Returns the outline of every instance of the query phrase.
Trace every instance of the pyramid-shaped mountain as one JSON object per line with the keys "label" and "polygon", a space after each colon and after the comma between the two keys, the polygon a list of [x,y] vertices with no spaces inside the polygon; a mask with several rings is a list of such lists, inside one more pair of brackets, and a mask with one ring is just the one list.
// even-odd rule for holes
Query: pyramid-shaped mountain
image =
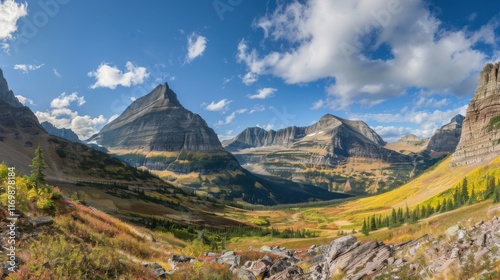
{"label": "pyramid-shaped mountain", "polygon": [[162,171],[168,170],[177,173],[199,172],[205,174],[226,170],[234,170],[240,167],[232,155],[224,150],[216,134],[199,115],[193,113],[182,106],[179,101],[175,92],[165,83],[156,87],[152,92],[136,100],[117,118],[108,124],[97,134],[86,141],[90,143],[95,143],[108,149],[111,154],[115,154],[121,159],[135,166],[144,166],[151,170]]}
{"label": "pyramid-shaped mountain", "polygon": [[211,129],[201,117],[184,108],[178,100],[175,94],[166,83],[156,87],[151,93],[136,100],[117,118],[107,125],[95,136],[90,139],[111,150],[118,150],[123,149],[147,152],[154,151],[189,151],[220,152],[224,151],[215,132]]}

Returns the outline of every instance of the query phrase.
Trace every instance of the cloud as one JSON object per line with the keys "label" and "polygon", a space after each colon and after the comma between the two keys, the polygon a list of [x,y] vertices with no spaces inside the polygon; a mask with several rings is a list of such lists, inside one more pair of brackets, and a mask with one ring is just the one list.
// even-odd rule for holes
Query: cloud
{"label": "cloud", "polygon": [[269,131],[273,129],[274,128],[274,124],[270,124],[262,125],[262,126],[258,124],[256,124],[256,126],[266,130]]}
{"label": "cloud", "polygon": [[278,89],[272,88],[262,88],[257,91],[257,94],[252,95],[248,96],[248,98],[253,99],[266,99],[272,97],[277,90]]}
{"label": "cloud", "polygon": [[2,42],[1,44],[0,42],[1,47],[7,55],[10,55],[10,44],[6,43],[7,42]]}
{"label": "cloud", "polygon": [[[407,111],[403,110],[399,113],[371,113],[355,115],[350,115],[348,119],[366,120],[373,121],[379,123],[387,123],[391,125],[386,126],[382,125],[374,127],[374,130],[378,133],[387,141],[391,141],[396,140],[410,133],[414,134],[422,138],[427,138],[433,135],[437,129],[450,122],[451,119],[458,114],[465,116],[468,106],[467,104],[456,108],[445,110],[441,110],[437,109],[433,111],[429,110],[415,110]],[[405,124],[401,126],[393,126],[398,123]]]}
{"label": "cloud", "polygon": [[245,108],[244,108],[233,111],[230,115],[227,115],[224,120],[220,120],[214,125],[218,127],[219,127],[223,125],[227,125],[232,123],[238,114],[243,114],[248,112],[249,110]]}
{"label": "cloud", "polygon": [[206,105],[205,103],[201,105],[206,107],[204,108],[209,111],[227,111],[229,104],[233,101],[231,100],[223,99],[217,102],[213,101],[210,104]]}
{"label": "cloud", "polygon": [[319,100],[315,102],[314,102],[311,108],[311,109],[315,110],[323,108],[325,105],[325,101],[323,100]]}
{"label": "cloud", "polygon": [[186,62],[189,63],[199,56],[202,56],[206,48],[207,44],[207,38],[203,36],[192,33],[188,38],[188,52],[186,56]]}
{"label": "cloud", "polygon": [[386,126],[377,126],[372,128],[376,131],[376,133],[380,135],[385,141],[392,142],[396,141],[405,136],[414,132],[415,131],[410,128],[406,127]]}
{"label": "cloud", "polygon": [[69,95],[65,93],[63,93],[59,96],[51,101],[50,106],[52,108],[64,108],[68,107],[71,103],[75,102],[79,106],[83,105],[87,101],[85,101],[84,97],[80,97],[77,92],[74,92]]}
{"label": "cloud", "polygon": [[257,112],[261,112],[266,110],[266,107],[264,105],[256,104],[258,105],[254,105],[248,112],[248,114],[252,114]]}
{"label": "cloud", "polygon": [[431,91],[462,96],[473,93],[479,71],[490,59],[489,55],[478,48],[478,44],[495,46],[496,39],[495,34],[499,24],[494,20],[477,30],[458,29],[444,25],[429,9],[428,5],[422,0],[397,1],[373,0],[355,0],[347,2],[339,0],[325,0],[297,1],[281,3],[274,12],[256,20],[255,25],[264,31],[263,50],[261,54],[257,49],[252,49],[247,41],[241,39],[237,49],[237,61],[246,66],[246,72],[243,76],[243,83],[253,83],[262,75],[272,75],[282,79],[289,84],[301,84],[326,79],[335,81],[326,88],[327,97],[325,101],[328,106],[334,108],[345,108],[354,103],[371,106],[405,94],[406,89],[412,87],[425,89]]}
{"label": "cloud", "polygon": [[53,67],[53,72],[56,77],[61,78],[62,76],[55,67],[54,69]]}
{"label": "cloud", "polygon": [[150,75],[145,67],[139,67],[135,66],[132,62],[128,61],[126,64],[126,72],[123,72],[115,66],[111,66],[103,62],[95,71],[88,72],[88,77],[96,77],[96,82],[89,87],[93,89],[102,87],[105,88],[114,89],[118,86],[129,87],[140,84],[144,83],[145,79]]}
{"label": "cloud", "polygon": [[17,31],[18,26],[17,25],[17,21],[21,18],[27,15],[28,13],[27,9],[28,5],[27,3],[21,4],[16,3],[14,0],[5,0],[0,2],[0,40],[8,40],[13,38],[13,33]]}
{"label": "cloud", "polygon": [[24,105],[31,104],[29,105],[34,105],[34,104],[33,100],[32,100],[21,95],[16,95],[16,97],[19,101],[19,102]]}
{"label": "cloud", "polygon": [[24,64],[15,64],[14,66],[14,70],[20,70],[23,74],[27,74],[30,71],[34,71],[39,69],[45,65],[43,64],[38,65]]}
{"label": "cloud", "polygon": [[235,135],[233,135],[234,130],[228,130],[224,135],[220,134],[218,134],[218,137],[220,141],[229,140],[235,137]]}
{"label": "cloud", "polygon": [[47,121],[49,122],[57,128],[67,128],[73,130],[78,135],[80,139],[86,139],[98,132],[99,126],[107,122],[106,118],[102,115],[94,118],[88,115],[81,116],[77,111],[74,111],[67,107],[74,105],[79,107],[85,103],[84,97],[77,96],[79,94],[75,92],[69,95],[63,93],[51,101],[50,108],[45,112],[37,111],[35,114],[40,122]]}
{"label": "cloud", "polygon": [[424,96],[421,96],[416,100],[415,105],[417,107],[425,107],[429,108],[432,107],[439,108],[448,105],[450,102],[451,101],[446,98],[439,100],[432,98],[428,98]]}

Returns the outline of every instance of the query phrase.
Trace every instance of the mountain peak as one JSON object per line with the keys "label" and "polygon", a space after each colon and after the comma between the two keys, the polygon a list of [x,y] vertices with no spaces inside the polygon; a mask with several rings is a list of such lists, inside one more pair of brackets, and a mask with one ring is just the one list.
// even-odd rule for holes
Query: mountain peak
{"label": "mountain peak", "polygon": [[463,115],[459,114],[455,116],[451,119],[450,123],[457,123],[461,125],[463,122],[465,118]]}
{"label": "mountain peak", "polygon": [[143,98],[144,98],[151,102],[155,101],[159,101],[165,104],[162,105],[169,105],[173,107],[182,107],[182,106],[179,101],[176,94],[173,90],[171,90],[167,82],[159,85],[149,94],[143,97],[138,99],[139,100]]}
{"label": "mountain peak", "polygon": [[5,78],[4,78],[2,69],[0,69],[0,101],[4,101],[11,106],[16,107],[16,108],[23,107],[23,104],[19,102],[19,101],[11,90],[9,90],[8,84]]}
{"label": "mountain peak", "polygon": [[478,100],[486,98],[490,96],[500,94],[500,74],[499,70],[500,66],[500,61],[494,64],[490,63],[485,66],[480,74],[478,85],[477,89],[474,95],[473,100]]}

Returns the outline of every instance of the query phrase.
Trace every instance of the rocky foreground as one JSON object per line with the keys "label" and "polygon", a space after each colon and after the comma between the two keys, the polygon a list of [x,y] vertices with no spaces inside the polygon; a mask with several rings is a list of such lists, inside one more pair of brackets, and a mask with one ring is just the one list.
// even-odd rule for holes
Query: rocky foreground
{"label": "rocky foreground", "polygon": [[[490,220],[479,222],[474,225],[463,227],[456,225],[448,228],[444,234],[439,236],[425,235],[417,239],[397,245],[387,245],[379,241],[360,242],[353,236],[344,236],[333,241],[328,245],[319,246],[315,244],[305,252],[290,250],[278,246],[274,247],[263,246],[260,250],[265,256],[257,260],[240,263],[241,256],[232,251],[224,251],[223,254],[207,253],[200,261],[226,263],[230,265],[235,279],[245,280],[268,279],[273,280],[298,279],[302,280],[349,279],[432,279],[439,275],[452,279],[469,279],[471,275],[481,275],[480,279],[497,279],[499,273],[493,270],[494,264],[500,260],[500,255],[498,251],[500,244],[500,220],[497,216]],[[174,268],[179,261],[195,261],[190,258],[177,257],[173,262]],[[174,274],[175,271],[166,272],[156,267],[157,275],[168,274]]]}

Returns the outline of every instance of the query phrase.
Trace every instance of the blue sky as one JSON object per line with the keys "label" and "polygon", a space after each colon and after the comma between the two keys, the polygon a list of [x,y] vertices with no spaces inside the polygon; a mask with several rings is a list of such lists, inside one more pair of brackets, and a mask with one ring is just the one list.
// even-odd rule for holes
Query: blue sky
{"label": "blue sky", "polygon": [[168,82],[186,108],[201,115],[223,140],[251,126],[277,129],[292,125],[308,126],[327,113],[350,119],[361,119],[370,125],[388,142],[410,133],[426,138],[457,113],[464,114],[477,82],[478,74],[486,63],[500,60],[499,43],[500,9],[494,1],[355,0],[265,1],[234,0],[196,1],[40,0],[0,0],[0,65],[11,87],[21,100],[35,112],[41,121],[48,120],[58,127],[72,128],[82,139],[87,138],[120,113],[135,99],[148,93],[159,83]]}

